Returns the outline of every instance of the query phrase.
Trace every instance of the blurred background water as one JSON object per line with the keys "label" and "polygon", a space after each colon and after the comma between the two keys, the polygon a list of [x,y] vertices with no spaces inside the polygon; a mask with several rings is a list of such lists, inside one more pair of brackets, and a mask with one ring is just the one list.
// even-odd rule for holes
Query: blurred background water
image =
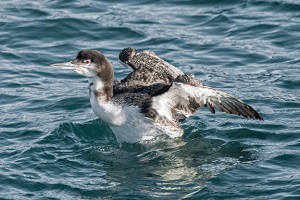
{"label": "blurred background water", "polygon": [[[0,123],[0,199],[231,199],[300,199],[300,194],[300,89],[300,2],[296,0],[191,0],[91,1],[43,0],[39,1],[14,0],[0,2]],[[185,72],[194,74],[207,85],[229,92],[253,106],[266,120],[261,122],[220,113],[214,115],[203,109],[183,124],[185,135],[181,138],[155,141],[144,144],[118,144],[110,128],[95,116],[90,107],[86,79],[74,73],[53,68],[49,64],[73,59],[80,49],[96,49],[105,54],[114,65],[116,79],[120,79],[130,73],[130,69],[122,67],[117,59],[120,50],[129,46],[142,50],[148,49],[154,51],[161,57]]]}

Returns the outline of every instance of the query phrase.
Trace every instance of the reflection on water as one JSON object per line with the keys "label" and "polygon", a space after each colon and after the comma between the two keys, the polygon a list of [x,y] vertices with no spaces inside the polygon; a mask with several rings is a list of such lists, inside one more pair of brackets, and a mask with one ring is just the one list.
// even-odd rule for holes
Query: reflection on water
{"label": "reflection on water", "polygon": [[88,159],[104,164],[107,174],[104,178],[117,184],[119,188],[127,189],[129,188],[140,193],[158,197],[165,196],[176,196],[181,198],[190,196],[203,188],[210,179],[225,170],[228,170],[242,162],[246,163],[255,161],[247,146],[237,143],[227,143],[221,140],[203,138],[199,136],[190,140],[185,140],[181,138],[175,139],[160,138],[160,141],[149,141],[142,144],[124,144],[121,146],[112,146],[108,149],[101,147],[94,147],[90,151],[91,156]]}

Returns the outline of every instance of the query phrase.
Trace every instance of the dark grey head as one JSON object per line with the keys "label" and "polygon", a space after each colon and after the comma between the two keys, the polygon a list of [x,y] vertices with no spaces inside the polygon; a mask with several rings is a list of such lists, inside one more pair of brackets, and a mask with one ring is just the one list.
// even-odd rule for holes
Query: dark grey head
{"label": "dark grey head", "polygon": [[103,82],[104,86],[104,90],[110,91],[106,93],[111,93],[109,96],[112,96],[112,87],[114,79],[114,75],[112,66],[110,62],[108,60],[101,52],[94,50],[81,50],[77,55],[75,59],[69,62],[53,64],[52,66],[59,67],[63,69],[69,69],[75,71],[75,72],[84,76],[92,79],[95,78],[100,78],[101,82]]}
{"label": "dark grey head", "polygon": [[107,58],[100,52],[95,50],[82,50],[76,55],[78,56],[74,59],[81,62],[84,61],[90,61],[94,63],[100,64],[104,62],[108,62]]}
{"label": "dark grey head", "polygon": [[124,63],[128,64],[128,62],[129,58],[135,56],[136,54],[136,49],[129,47],[128,48],[124,48],[120,53],[119,56],[119,60],[123,62]]}
{"label": "dark grey head", "polygon": [[77,55],[75,59],[69,62],[53,64],[52,66],[60,67],[64,69],[69,69],[73,70],[79,74],[80,74],[89,78],[91,78],[97,76],[103,80],[104,81],[108,79],[112,79],[113,82],[113,69],[111,64],[108,60],[101,52],[94,50],[81,50]]}

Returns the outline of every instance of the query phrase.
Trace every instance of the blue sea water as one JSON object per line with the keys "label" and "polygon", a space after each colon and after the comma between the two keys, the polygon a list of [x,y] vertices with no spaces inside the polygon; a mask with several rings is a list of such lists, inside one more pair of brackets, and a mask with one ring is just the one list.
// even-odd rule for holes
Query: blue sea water
{"label": "blue sea water", "polygon": [[[0,199],[300,199],[300,9],[300,0],[191,0],[91,1],[43,0],[39,1],[13,0],[0,2],[0,150]],[[131,70],[120,65],[117,59],[120,50],[129,46],[142,50],[151,50],[186,73],[192,73],[205,84],[230,93],[253,106],[265,118],[264,122],[256,121],[221,113],[212,114],[203,108],[182,125],[185,132],[183,138],[154,141],[143,144],[119,144],[108,126],[94,115],[90,107],[86,79],[74,73],[53,68],[49,64],[72,60],[80,49],[97,49],[108,57],[114,66],[116,79],[124,78]]]}

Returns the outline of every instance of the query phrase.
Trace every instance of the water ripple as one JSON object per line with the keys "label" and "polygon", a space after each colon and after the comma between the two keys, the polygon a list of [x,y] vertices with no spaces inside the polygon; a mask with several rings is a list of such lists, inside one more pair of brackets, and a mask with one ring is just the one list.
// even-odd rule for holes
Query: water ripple
{"label": "water ripple", "polygon": [[[300,197],[298,164],[300,143],[299,80],[299,35],[300,3],[295,0],[232,0],[210,1],[206,0],[144,1],[52,1],[44,0],[40,2],[14,0],[0,3],[0,39],[2,52],[0,56],[0,123],[0,178],[2,182],[0,192],[2,199],[92,199],[96,198],[111,199],[247,199],[296,199]],[[129,45],[141,50],[149,49],[187,73],[192,73],[207,85],[229,92],[251,105],[260,112],[266,121],[258,122],[220,113],[212,114],[203,108],[182,125],[185,132],[183,138],[173,139],[163,138],[141,144],[119,144],[108,126],[93,114],[90,107],[86,80],[82,77],[67,71],[61,71],[48,66],[53,63],[73,59],[79,49],[96,49],[102,51],[113,63],[117,78],[121,78],[132,71],[121,66],[117,59],[119,51]]]}

